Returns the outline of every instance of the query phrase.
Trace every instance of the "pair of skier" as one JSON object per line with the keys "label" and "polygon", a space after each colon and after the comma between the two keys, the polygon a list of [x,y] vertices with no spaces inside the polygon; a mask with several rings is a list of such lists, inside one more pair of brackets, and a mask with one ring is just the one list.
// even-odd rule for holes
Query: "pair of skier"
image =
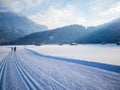
{"label": "pair of skier", "polygon": [[16,51],[16,47],[11,47],[11,51],[12,50]]}

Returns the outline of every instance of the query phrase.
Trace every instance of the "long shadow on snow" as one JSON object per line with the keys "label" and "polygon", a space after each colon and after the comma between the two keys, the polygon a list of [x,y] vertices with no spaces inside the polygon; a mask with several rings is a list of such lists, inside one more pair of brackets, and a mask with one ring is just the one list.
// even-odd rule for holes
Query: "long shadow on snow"
{"label": "long shadow on snow", "polygon": [[35,54],[46,58],[50,58],[56,60],[64,61],[72,63],[80,64],[89,66],[94,67],[101,69],[102,69],[115,72],[120,73],[120,66],[107,64],[102,63],[92,62],[84,60],[71,59],[59,57],[46,55],[41,54],[29,49],[25,49]]}

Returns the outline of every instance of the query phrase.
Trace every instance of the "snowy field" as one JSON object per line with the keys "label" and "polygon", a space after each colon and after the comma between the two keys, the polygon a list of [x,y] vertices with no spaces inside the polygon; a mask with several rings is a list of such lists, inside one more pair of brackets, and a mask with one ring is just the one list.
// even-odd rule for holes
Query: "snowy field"
{"label": "snowy field", "polygon": [[0,47],[0,63],[2,59],[9,53],[10,49],[9,47],[1,46]]}
{"label": "snowy field", "polygon": [[26,47],[42,54],[53,56],[63,57],[67,58],[71,58],[81,60],[91,61],[96,62],[105,63],[109,64],[120,65],[120,46],[118,46],[114,44],[107,45],[103,45],[97,44],[99,45],[92,45],[94,44],[89,45],[85,44],[86,45],[79,45],[75,46],[65,45],[60,46],[58,45],[50,45],[36,46],[32,46]]}
{"label": "snowy field", "polygon": [[[107,69],[108,68],[118,69],[118,71],[120,71],[120,63],[119,58],[120,60],[119,52],[120,54],[120,48],[119,46],[111,45],[104,46],[100,45],[83,45],[73,46],[65,45],[61,46],[57,45],[47,45],[43,46],[17,46],[17,52],[11,51],[9,47],[0,47],[0,90],[120,90],[120,72],[113,71],[108,70],[103,68],[99,68],[91,66],[92,65],[101,65],[103,64],[92,63],[95,62],[108,63],[118,65],[117,67],[113,65],[107,65]],[[80,61],[82,60],[80,59],[84,60],[86,61]],[[86,62],[88,61],[93,61],[91,62]]]}

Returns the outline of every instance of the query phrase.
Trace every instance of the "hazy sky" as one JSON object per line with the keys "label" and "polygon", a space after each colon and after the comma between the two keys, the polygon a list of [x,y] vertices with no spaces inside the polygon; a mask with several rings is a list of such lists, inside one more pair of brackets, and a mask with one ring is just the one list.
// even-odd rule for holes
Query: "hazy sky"
{"label": "hazy sky", "polygon": [[43,24],[47,26],[49,27],[47,28],[54,28],[63,26],[73,24],[80,24],[85,26],[89,26],[93,25],[94,26],[99,25],[103,23],[108,22],[114,19],[119,17],[120,15],[120,0],[0,0],[0,11],[14,11],[20,13],[25,16],[26,16],[34,21],[39,24]]}

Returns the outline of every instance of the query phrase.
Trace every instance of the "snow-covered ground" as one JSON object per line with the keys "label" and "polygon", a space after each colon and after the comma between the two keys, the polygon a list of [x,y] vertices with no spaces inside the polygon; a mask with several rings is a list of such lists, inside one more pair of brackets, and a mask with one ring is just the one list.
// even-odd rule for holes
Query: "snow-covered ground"
{"label": "snow-covered ground", "polygon": [[32,46],[26,47],[42,54],[53,56],[63,57],[67,58],[71,58],[81,60],[91,61],[96,62],[105,63],[109,64],[120,65],[120,46],[114,45],[115,44],[105,45],[95,44],[95,45],[93,44],[89,45],[91,44],[87,44],[83,45],[79,45],[75,46],[65,45],[60,46],[58,45],[50,45],[36,46]]}
{"label": "snow-covered ground", "polygon": [[[87,65],[83,65],[83,63],[74,63],[74,60],[70,59],[62,58],[56,58],[51,56],[56,56],[56,55],[60,57],[59,54],[63,52],[65,53],[60,55],[64,55],[65,57],[74,58],[74,57],[69,57],[70,51],[73,51],[71,52],[71,56],[78,55],[80,55],[76,53],[80,53],[79,50],[87,50],[85,52],[89,51],[90,55],[93,52],[95,53],[91,55],[96,54],[101,51],[103,54],[102,50],[106,50],[113,49],[111,50],[115,51],[120,48],[116,46],[106,46],[107,49],[104,48],[106,47],[104,46],[99,45],[81,46],[83,45],[77,46],[67,46],[69,45],[61,46],[54,45],[52,46],[48,46],[44,45],[46,46],[17,46],[17,51],[15,52],[6,47],[1,47],[0,49],[0,53],[5,53],[0,55],[2,57],[0,61],[0,90],[119,90],[120,88],[120,72],[114,72],[103,69],[98,68],[89,66]],[[119,66],[114,69],[120,69],[120,66]],[[89,49],[92,52],[90,53]],[[43,55],[43,54],[47,54],[48,55]],[[92,48],[87,48],[90,47]],[[119,54],[119,49],[118,51]],[[5,57],[4,59],[2,58]],[[87,62],[90,63],[92,62]]]}
{"label": "snow-covered ground", "polygon": [[0,46],[0,63],[1,61],[5,56],[6,58],[6,56],[9,52],[10,51],[10,47]]}

